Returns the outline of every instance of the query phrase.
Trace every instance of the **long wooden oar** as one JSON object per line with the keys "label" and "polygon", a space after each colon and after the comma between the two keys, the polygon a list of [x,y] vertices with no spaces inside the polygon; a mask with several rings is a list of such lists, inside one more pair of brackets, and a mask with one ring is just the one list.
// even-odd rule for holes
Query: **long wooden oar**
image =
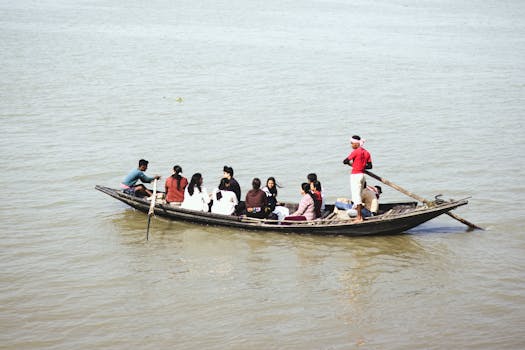
{"label": "long wooden oar", "polygon": [[149,232],[151,217],[154,213],[154,209],[156,200],[157,184],[157,179],[154,180],[153,189],[153,193],[151,202],[148,214],[147,231],[147,240],[149,240]]}
{"label": "long wooden oar", "polygon": [[[403,188],[398,185],[367,170],[364,170],[366,174],[383,183],[397,190],[402,193],[419,201],[426,204],[431,204],[431,202],[422,197],[419,196]],[[466,225],[472,229],[478,229],[482,230],[484,229],[466,220],[451,212],[447,212],[446,214],[455,219]]]}

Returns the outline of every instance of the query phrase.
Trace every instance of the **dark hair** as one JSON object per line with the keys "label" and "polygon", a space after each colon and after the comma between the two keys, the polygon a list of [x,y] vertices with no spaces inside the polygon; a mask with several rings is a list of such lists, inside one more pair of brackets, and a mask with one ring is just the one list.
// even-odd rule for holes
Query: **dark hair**
{"label": "dark hair", "polygon": [[229,173],[232,178],[234,176],[234,172],[233,168],[226,165],[223,168],[223,172]]}
{"label": "dark hair", "polygon": [[227,188],[227,184],[229,187],[230,181],[230,180],[226,178],[222,178],[219,185],[219,190],[224,190]]}
{"label": "dark hair", "polygon": [[148,163],[148,161],[144,159],[140,159],[138,165],[139,163],[139,167],[144,166],[148,166],[149,161]]}
{"label": "dark hair", "polygon": [[357,135],[353,135],[352,138],[357,140],[361,140],[361,137]]}
{"label": "dark hair", "polygon": [[193,174],[190,182],[188,186],[188,192],[192,197],[194,193],[194,188],[197,187],[200,193],[201,191],[201,186],[202,176],[200,173],[197,173]]}
{"label": "dark hair", "polygon": [[313,185],[316,190],[320,192],[322,191],[321,183],[318,181],[313,181]]}
{"label": "dark hair", "polygon": [[317,181],[317,177],[316,173],[309,173],[307,176],[308,181],[311,182]]}
{"label": "dark hair", "polygon": [[[278,185],[274,177],[269,177],[266,182],[266,187],[271,195],[275,197],[276,197],[278,192],[277,189]],[[270,189],[268,186],[268,182],[271,181],[275,182],[274,183],[274,187]]]}
{"label": "dark hair", "polygon": [[255,191],[256,190],[260,189],[261,184],[261,180],[258,178],[254,178],[252,181],[252,187]]}
{"label": "dark hair", "polygon": [[315,196],[312,192],[310,188],[310,184],[308,183],[302,183],[301,186],[302,190],[311,197],[314,203],[314,210],[317,216],[317,213],[320,213],[321,204],[322,204]]}
{"label": "dark hair", "polygon": [[301,186],[302,190],[306,193],[309,193],[310,191],[310,184],[308,183],[302,183]]}
{"label": "dark hair", "polygon": [[182,168],[178,165],[175,165],[173,168],[174,174],[171,176],[177,180],[177,189],[180,190],[180,183],[182,176],[179,174],[182,172]]}

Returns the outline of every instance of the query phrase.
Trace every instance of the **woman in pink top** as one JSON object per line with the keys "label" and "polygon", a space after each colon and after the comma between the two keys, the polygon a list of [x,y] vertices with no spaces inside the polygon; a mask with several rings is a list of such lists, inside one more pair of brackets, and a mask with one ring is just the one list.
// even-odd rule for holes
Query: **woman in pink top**
{"label": "woman in pink top", "polygon": [[[310,190],[310,184],[306,183],[302,183],[301,188],[301,193],[303,196],[299,204],[298,208],[295,212],[290,215],[293,217],[298,217],[303,216],[307,220],[313,220],[317,217],[316,214],[316,208],[320,206],[314,195]],[[294,220],[289,217],[286,217],[285,220]]]}

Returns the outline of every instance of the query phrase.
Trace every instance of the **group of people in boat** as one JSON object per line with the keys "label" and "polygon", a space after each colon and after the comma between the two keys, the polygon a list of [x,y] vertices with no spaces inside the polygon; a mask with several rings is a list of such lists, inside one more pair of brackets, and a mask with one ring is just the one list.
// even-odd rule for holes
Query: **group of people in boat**
{"label": "group of people in boat", "polygon": [[[274,177],[269,177],[263,188],[260,178],[253,178],[250,189],[244,198],[241,197],[241,188],[234,176],[234,169],[229,166],[223,166],[223,175],[217,187],[211,192],[207,192],[202,174],[198,173],[193,174],[190,180],[183,176],[181,166],[175,164],[172,175],[165,180],[165,200],[169,205],[186,209],[226,215],[245,215],[249,217],[260,219],[291,220],[312,220],[322,217],[325,205],[321,184],[314,172],[307,175],[307,182],[302,183],[300,188],[302,196],[297,210],[291,213],[285,205],[277,200],[278,189],[279,185]],[[337,208],[354,212],[357,221],[362,221],[364,217],[377,214],[378,206],[378,200],[382,189],[378,186],[367,186],[364,177],[364,169],[371,169],[372,165],[370,153],[362,147],[365,141],[355,134],[350,140],[353,150],[342,162],[352,167],[350,178],[352,201],[338,201],[334,204]],[[145,174],[148,167],[148,161],[141,158],[137,168],[132,170],[121,183],[121,187],[124,192],[131,195],[152,197],[153,193],[142,183],[149,183],[162,177],[158,175],[151,177]]]}
{"label": "group of people in boat", "polygon": [[[164,198],[169,205],[186,209],[226,215],[245,215],[249,217],[261,219],[290,220],[312,220],[322,216],[321,208],[324,206],[321,185],[314,172],[307,175],[308,182],[301,183],[301,192],[303,196],[296,211],[290,214],[289,208],[277,200],[278,190],[279,185],[273,176],[267,179],[264,188],[259,178],[253,178],[250,189],[244,198],[241,197],[241,188],[234,176],[234,169],[229,166],[223,166],[223,175],[217,187],[210,193],[204,185],[204,179],[201,173],[194,173],[189,181],[182,173],[181,165],[175,165],[171,176],[167,178],[164,185],[165,189]],[[121,187],[126,194],[151,197],[154,193],[143,184],[160,179],[160,174],[152,177],[145,174],[149,163],[146,159],[140,159],[137,169],[132,170],[121,183]],[[138,183],[139,179],[143,183]]]}

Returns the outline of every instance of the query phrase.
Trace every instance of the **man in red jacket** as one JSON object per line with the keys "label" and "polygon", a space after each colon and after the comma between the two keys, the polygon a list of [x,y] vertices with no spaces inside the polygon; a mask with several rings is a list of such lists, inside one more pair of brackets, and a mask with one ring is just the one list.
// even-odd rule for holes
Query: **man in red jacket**
{"label": "man in red jacket", "polygon": [[352,166],[352,169],[350,177],[352,200],[356,206],[357,214],[356,222],[362,222],[363,219],[361,211],[363,206],[362,201],[361,192],[364,186],[365,181],[364,178],[364,173],[365,169],[372,169],[372,162],[370,154],[367,150],[362,147],[365,141],[356,135],[353,135],[350,141],[353,150],[349,156],[343,160],[343,163]]}

